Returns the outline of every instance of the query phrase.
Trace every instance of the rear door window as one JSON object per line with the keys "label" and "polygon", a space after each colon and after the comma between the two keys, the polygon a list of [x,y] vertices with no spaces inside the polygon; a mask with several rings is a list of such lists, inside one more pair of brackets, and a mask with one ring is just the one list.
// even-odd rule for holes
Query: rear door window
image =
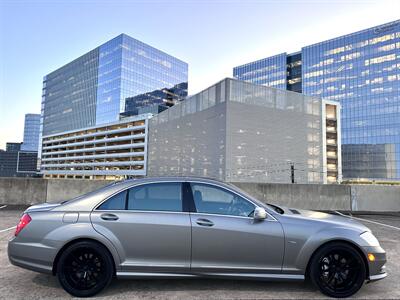
{"label": "rear door window", "polygon": [[129,189],[128,202],[128,210],[155,211],[167,211],[182,212],[182,183],[171,183],[167,182],[165,183],[156,183],[146,184],[134,187]]}

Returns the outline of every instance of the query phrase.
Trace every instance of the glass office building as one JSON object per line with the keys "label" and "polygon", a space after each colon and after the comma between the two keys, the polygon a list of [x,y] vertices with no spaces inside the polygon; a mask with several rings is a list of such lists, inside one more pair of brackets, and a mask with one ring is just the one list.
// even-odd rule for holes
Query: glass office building
{"label": "glass office building", "polygon": [[21,146],[21,150],[24,151],[30,151],[37,152],[38,150],[39,139],[40,125],[40,114],[26,114],[25,117],[24,130],[24,134],[23,143]]}
{"label": "glass office building", "polygon": [[234,68],[233,75],[237,79],[263,85],[282,89],[286,89],[287,76],[286,73],[286,53],[282,53],[275,56],[269,57]]}
{"label": "glass office building", "polygon": [[6,151],[0,150],[0,177],[39,177],[37,166],[37,152],[27,151],[22,151],[22,143],[14,143],[6,143]]}
{"label": "glass office building", "polygon": [[[343,168],[343,178],[348,179],[391,180],[400,180],[400,20],[392,22],[315,44],[303,47],[300,53],[286,55],[286,61],[276,68],[286,68],[286,89],[295,91],[328,100],[339,101],[342,109],[341,116]],[[247,72],[255,75],[261,68],[255,62],[234,68],[234,77],[251,82],[258,83],[258,76],[243,77],[241,71],[246,66],[252,66]],[[298,88],[290,88],[296,84]],[[271,85],[265,81],[264,85]]]}
{"label": "glass office building", "polygon": [[[43,82],[41,130],[43,136],[118,121],[121,113],[125,113],[126,99],[131,99],[137,96],[160,90],[168,89],[174,93],[173,97],[175,101],[181,100],[187,95],[188,67],[187,63],[124,34],[120,35],[53,72],[45,76]],[[170,99],[165,99],[161,92],[157,98],[137,97],[142,99],[133,105],[135,109],[155,105],[170,104]]]}

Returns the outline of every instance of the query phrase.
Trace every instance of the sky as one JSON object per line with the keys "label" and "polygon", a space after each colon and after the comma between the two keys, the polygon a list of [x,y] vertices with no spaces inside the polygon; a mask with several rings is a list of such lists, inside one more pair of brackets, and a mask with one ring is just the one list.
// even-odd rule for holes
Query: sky
{"label": "sky", "polygon": [[24,114],[29,113],[40,113],[42,81],[44,76],[121,33],[125,33],[139,40],[185,61],[189,64],[189,94],[193,94],[226,77],[232,77],[232,67],[280,53],[298,51],[304,46],[399,19],[400,15],[400,0],[213,0],[149,0],[145,1],[123,0],[22,0],[0,0],[0,149],[5,149],[5,142],[21,142],[23,138]]}

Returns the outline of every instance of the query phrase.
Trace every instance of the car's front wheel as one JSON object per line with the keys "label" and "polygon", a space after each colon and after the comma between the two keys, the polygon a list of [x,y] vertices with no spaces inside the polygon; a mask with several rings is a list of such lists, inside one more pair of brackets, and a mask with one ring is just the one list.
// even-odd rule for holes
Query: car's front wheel
{"label": "car's front wheel", "polygon": [[82,241],[71,245],[62,252],[57,264],[57,277],[62,287],[70,294],[77,297],[89,297],[95,295],[108,286],[112,279],[114,271],[113,262],[111,256],[106,248],[102,245],[98,243],[90,241]]}
{"label": "car's front wheel", "polygon": [[359,252],[352,246],[346,243],[338,242],[334,242],[326,245],[320,248],[313,256],[310,265],[310,278],[314,285],[324,294],[331,297],[341,298],[348,297],[356,293],[362,286],[366,277],[366,267],[363,259]]}

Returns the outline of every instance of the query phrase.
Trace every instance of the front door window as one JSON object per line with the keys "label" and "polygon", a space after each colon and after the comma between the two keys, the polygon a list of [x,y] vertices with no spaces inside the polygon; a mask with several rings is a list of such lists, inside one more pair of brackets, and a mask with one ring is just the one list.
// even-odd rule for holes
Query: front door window
{"label": "front door window", "polygon": [[249,217],[253,212],[255,208],[253,204],[242,197],[236,194],[221,188],[214,186],[203,184],[192,183],[191,185],[193,197],[197,212],[200,213],[227,215]]}

